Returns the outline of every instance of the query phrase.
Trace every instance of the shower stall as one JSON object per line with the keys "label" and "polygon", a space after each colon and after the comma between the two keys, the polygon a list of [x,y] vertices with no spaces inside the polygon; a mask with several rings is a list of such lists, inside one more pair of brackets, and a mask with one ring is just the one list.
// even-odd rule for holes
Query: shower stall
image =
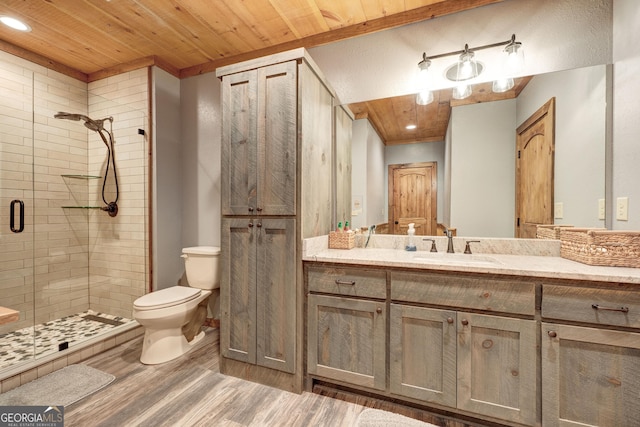
{"label": "shower stall", "polygon": [[[0,375],[85,342],[133,327],[131,302],[148,291],[149,262],[148,227],[148,164],[146,70],[93,85],[52,73],[29,70],[0,57],[0,216],[0,311],[17,314],[10,318],[0,319]],[[139,87],[123,84],[136,78],[142,82]],[[141,96],[131,96],[134,90],[140,90]]]}

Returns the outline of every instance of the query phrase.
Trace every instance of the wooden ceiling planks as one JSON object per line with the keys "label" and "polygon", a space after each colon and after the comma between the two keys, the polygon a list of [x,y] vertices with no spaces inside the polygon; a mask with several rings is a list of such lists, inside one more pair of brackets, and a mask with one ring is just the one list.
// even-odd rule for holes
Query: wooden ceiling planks
{"label": "wooden ceiling planks", "polygon": [[[462,100],[456,100],[451,97],[452,89],[434,90],[434,101],[427,105],[416,105],[416,95],[409,95],[349,104],[348,106],[356,119],[368,118],[385,145],[393,145],[426,142],[435,142],[444,140],[450,117],[452,107],[457,106],[516,98],[532,77],[524,77],[515,80],[514,88],[504,93],[493,93],[492,88],[492,82],[473,85],[473,92],[471,96]],[[405,129],[407,124],[415,124],[418,128],[411,130]]]}
{"label": "wooden ceiling planks", "polygon": [[8,14],[22,18],[35,29],[27,34],[0,27],[0,47],[11,52],[29,52],[31,61],[36,54],[42,57],[35,62],[62,72],[70,68],[84,74],[92,74],[104,69],[119,69],[121,64],[138,63],[140,59],[154,57],[171,69],[178,69],[180,78],[214,70],[219,66],[299,47],[310,47],[499,2],[505,0],[359,0],[253,0],[249,1],[227,0],[73,0],[40,1],[4,0],[0,3],[0,14]]}

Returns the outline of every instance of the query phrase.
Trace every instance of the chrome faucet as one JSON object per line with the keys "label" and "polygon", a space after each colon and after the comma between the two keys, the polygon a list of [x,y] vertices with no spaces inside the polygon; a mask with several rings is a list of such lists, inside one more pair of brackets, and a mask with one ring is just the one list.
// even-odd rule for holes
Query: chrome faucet
{"label": "chrome faucet", "polygon": [[444,230],[445,235],[448,239],[447,253],[456,253],[454,252],[453,241],[453,236],[451,230],[445,229]]}

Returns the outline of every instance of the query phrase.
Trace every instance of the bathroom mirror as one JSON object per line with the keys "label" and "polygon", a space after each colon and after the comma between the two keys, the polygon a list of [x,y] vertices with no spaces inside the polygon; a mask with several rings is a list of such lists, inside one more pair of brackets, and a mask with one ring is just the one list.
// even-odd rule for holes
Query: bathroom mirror
{"label": "bathroom mirror", "polygon": [[[515,211],[516,128],[551,98],[555,98],[555,142],[554,165],[554,223],[588,227],[604,227],[605,169],[605,145],[607,138],[607,97],[611,91],[610,67],[605,64],[533,76],[516,98],[499,101],[456,106],[452,108],[447,132],[444,141],[385,146],[370,125],[354,122],[352,159],[353,163],[352,194],[361,206],[352,219],[352,225],[359,226],[384,223],[388,217],[388,165],[393,164],[424,162],[438,162],[437,190],[437,220],[456,229],[458,236],[498,237],[514,237]],[[396,121],[406,120],[402,117],[394,117]],[[366,162],[366,170],[362,167],[361,162]]]}

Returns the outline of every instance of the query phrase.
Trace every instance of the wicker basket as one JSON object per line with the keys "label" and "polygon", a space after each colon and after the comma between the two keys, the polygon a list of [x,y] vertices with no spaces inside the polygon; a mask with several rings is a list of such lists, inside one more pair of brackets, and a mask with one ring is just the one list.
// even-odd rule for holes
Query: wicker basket
{"label": "wicker basket", "polygon": [[355,233],[349,232],[337,232],[331,231],[329,234],[329,249],[350,249],[355,247]]}
{"label": "wicker basket", "polygon": [[598,229],[570,228],[560,229],[561,251],[561,257],[569,259],[590,265],[626,267],[640,267],[640,231],[614,231]]}
{"label": "wicker basket", "polygon": [[560,230],[563,228],[574,227],[571,225],[543,224],[538,224],[536,228],[536,237],[539,239],[556,239],[556,240],[560,239]]}

